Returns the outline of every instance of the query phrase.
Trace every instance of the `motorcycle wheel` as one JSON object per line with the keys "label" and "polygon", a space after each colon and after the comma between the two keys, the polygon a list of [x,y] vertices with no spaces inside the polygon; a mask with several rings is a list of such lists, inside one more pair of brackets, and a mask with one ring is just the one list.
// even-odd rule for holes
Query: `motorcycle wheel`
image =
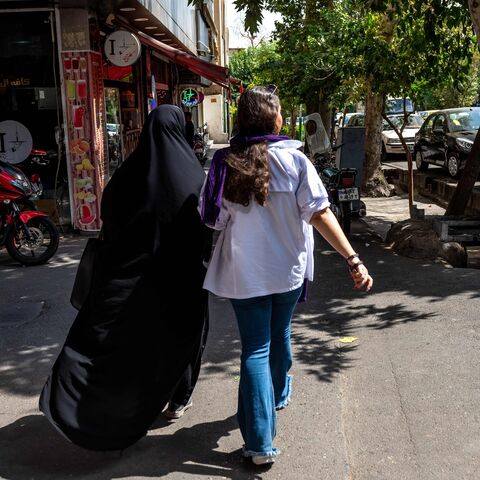
{"label": "motorcycle wheel", "polygon": [[339,222],[346,237],[349,237],[351,229],[351,206],[350,202],[343,202],[340,207],[341,213],[341,219],[339,219]]}
{"label": "motorcycle wheel", "polygon": [[29,241],[20,225],[16,224],[10,230],[5,239],[5,245],[10,256],[22,264],[28,266],[39,265],[45,263],[56,253],[59,243],[59,233],[57,228],[53,222],[46,216],[31,218],[27,223],[28,228],[33,236],[33,240]]}

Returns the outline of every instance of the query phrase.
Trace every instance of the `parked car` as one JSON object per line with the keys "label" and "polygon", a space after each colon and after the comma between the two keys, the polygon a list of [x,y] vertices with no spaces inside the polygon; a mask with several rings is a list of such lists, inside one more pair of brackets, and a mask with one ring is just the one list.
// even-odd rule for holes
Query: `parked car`
{"label": "parked car", "polygon": [[480,107],[466,107],[438,111],[429,116],[416,136],[414,151],[416,165],[418,170],[425,171],[431,163],[445,167],[452,178],[458,178],[465,164],[480,125]]}
{"label": "parked car", "polygon": [[424,120],[430,115],[437,112],[437,110],[427,110],[423,111],[419,111],[417,112],[422,118]]}
{"label": "parked car", "polygon": [[335,137],[337,137],[339,128],[349,126],[349,123],[352,117],[356,115],[355,113],[346,113],[344,117],[343,112],[340,112],[336,114],[334,129],[335,131]]}
{"label": "parked car", "polygon": [[[405,154],[405,151],[397,134],[386,120],[383,120],[382,141],[382,160],[385,160],[388,155],[393,154]],[[403,130],[403,137],[410,151],[413,152],[414,147],[415,135],[419,130],[424,120],[417,114],[412,114],[407,117],[407,124]],[[365,124],[365,116],[362,112],[351,117],[348,126],[351,127],[363,127]],[[396,114],[394,115],[388,115],[389,120],[400,130],[404,121],[404,114]]]}
{"label": "parked car", "polygon": [[336,116],[336,122],[338,127],[349,126],[349,122],[352,117],[352,116],[357,115],[354,113],[346,113],[345,116],[345,121],[343,113],[338,113]]}

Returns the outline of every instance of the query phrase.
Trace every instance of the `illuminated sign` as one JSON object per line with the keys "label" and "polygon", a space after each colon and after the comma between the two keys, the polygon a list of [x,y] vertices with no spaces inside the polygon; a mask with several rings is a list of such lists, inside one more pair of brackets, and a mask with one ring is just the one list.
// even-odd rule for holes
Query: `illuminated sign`
{"label": "illuminated sign", "polygon": [[186,88],[188,89],[183,90],[181,94],[181,101],[184,106],[189,107],[193,107],[203,102],[204,98],[204,96],[202,92],[198,92],[194,89],[190,88]]}

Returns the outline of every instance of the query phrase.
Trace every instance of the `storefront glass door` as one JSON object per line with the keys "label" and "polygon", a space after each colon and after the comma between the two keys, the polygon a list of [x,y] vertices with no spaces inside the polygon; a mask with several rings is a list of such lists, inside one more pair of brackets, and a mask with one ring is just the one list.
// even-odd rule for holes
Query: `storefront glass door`
{"label": "storefront glass door", "polygon": [[111,176],[121,163],[123,160],[122,131],[122,127],[120,103],[120,93],[118,88],[106,87],[105,92],[106,118],[107,146],[108,155],[109,175]]}

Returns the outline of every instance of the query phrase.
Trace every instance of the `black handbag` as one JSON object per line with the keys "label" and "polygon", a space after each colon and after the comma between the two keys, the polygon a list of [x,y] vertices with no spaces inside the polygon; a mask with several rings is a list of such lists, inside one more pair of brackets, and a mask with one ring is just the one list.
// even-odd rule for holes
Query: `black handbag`
{"label": "black handbag", "polygon": [[97,238],[89,238],[84,250],[79,264],[70,298],[71,305],[78,310],[80,310],[89,295],[91,289],[96,257],[103,240],[101,235]]}

